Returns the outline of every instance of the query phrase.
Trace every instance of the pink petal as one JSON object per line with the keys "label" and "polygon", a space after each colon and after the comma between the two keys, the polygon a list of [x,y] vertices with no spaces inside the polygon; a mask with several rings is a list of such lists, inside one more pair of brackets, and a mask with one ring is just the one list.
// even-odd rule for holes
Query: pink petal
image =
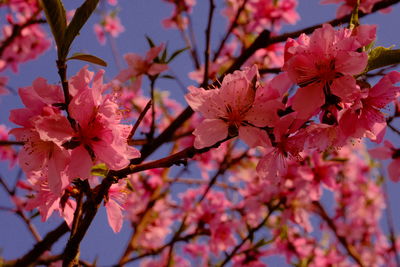
{"label": "pink petal", "polygon": [[48,162],[48,173],[47,178],[49,185],[50,190],[56,195],[60,197],[62,190],[66,188],[69,184],[69,178],[65,175],[65,171],[67,164],[69,160],[69,156],[67,152],[62,150],[55,146],[52,155]]}
{"label": "pink petal", "polygon": [[264,146],[264,147],[271,146],[271,143],[267,133],[264,131],[260,129],[254,127],[248,126],[243,126],[239,127],[239,138],[245,142],[249,147]]}
{"label": "pink petal", "polygon": [[367,65],[368,60],[368,56],[365,52],[359,53],[360,52],[344,51],[339,51],[337,54],[335,61],[335,70],[343,74],[356,75],[362,73],[365,69]]}
{"label": "pink petal", "polygon": [[164,45],[162,44],[159,46],[157,46],[152,48],[147,52],[146,57],[146,61],[149,62],[153,61],[154,57],[155,59],[159,53],[164,49]]}
{"label": "pink petal", "polygon": [[379,147],[372,149],[368,151],[372,157],[383,160],[386,159],[391,158],[393,153],[391,149],[385,146],[381,147]]}
{"label": "pink petal", "polygon": [[92,168],[93,164],[92,160],[89,154],[83,146],[79,146],[79,147],[72,150],[71,155],[71,161],[69,165],[68,166],[68,176],[69,176],[71,180],[78,178],[82,179],[83,180],[90,179],[91,175],[90,173]]}
{"label": "pink petal", "polygon": [[42,140],[47,141],[51,141],[61,146],[64,143],[69,140],[73,136],[74,132],[67,118],[58,114],[54,114],[50,116],[39,116],[33,123]]}
{"label": "pink petal", "polygon": [[199,149],[206,147],[209,147],[222,140],[228,136],[228,125],[220,119],[205,119],[195,130],[192,135],[195,135],[194,148]]}
{"label": "pink petal", "polygon": [[252,107],[246,114],[244,120],[258,127],[272,126],[280,119],[277,113],[278,109],[281,109],[285,106],[279,101],[272,100],[270,101],[257,101]]}
{"label": "pink petal", "polygon": [[400,181],[400,158],[396,158],[398,159],[394,159],[389,165],[388,168],[388,172],[390,177],[392,181],[396,182]]}
{"label": "pink petal", "polygon": [[294,95],[292,104],[293,108],[297,113],[299,119],[308,119],[315,114],[315,112],[325,103],[324,94],[320,83],[315,83],[310,85],[303,88],[299,88],[295,95]]}
{"label": "pink petal", "polygon": [[400,87],[393,86],[400,81],[400,72],[396,71],[392,71],[386,75],[373,87],[369,91],[367,100],[368,104],[372,105],[378,108],[384,108],[388,104],[396,99],[400,92]]}
{"label": "pink petal", "polygon": [[352,33],[356,33],[356,40],[360,43],[360,47],[369,45],[370,43],[376,39],[376,34],[377,26],[375,25],[360,25],[352,31],[354,32]]}
{"label": "pink petal", "polygon": [[116,233],[120,231],[122,227],[123,223],[123,219],[122,208],[117,202],[111,199],[105,204],[106,209],[108,222],[113,231]]}
{"label": "pink petal", "polygon": [[168,69],[168,65],[164,64],[160,64],[156,63],[154,64],[152,64],[147,72],[150,75],[156,75]]}
{"label": "pink petal", "polygon": [[346,75],[341,77],[334,80],[331,86],[331,92],[335,95],[340,97],[343,103],[344,102],[352,102],[360,95],[360,91],[359,87],[356,83],[356,81],[353,77],[349,75]]}

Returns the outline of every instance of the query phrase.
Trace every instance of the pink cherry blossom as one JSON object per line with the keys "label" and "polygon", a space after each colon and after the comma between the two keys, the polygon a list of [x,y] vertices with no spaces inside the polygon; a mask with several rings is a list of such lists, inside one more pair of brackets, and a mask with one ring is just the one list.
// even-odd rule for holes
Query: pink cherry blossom
{"label": "pink cherry blossom", "polygon": [[105,32],[109,33],[110,35],[114,37],[118,37],[120,33],[124,31],[125,30],[121,23],[119,18],[115,15],[114,16],[110,15],[109,15],[104,18],[104,28]]}
{"label": "pink cherry blossom", "polygon": [[174,6],[173,15],[172,13],[171,17],[163,20],[162,23],[165,28],[177,28],[181,30],[186,29],[186,28],[188,24],[188,20],[186,16],[185,17],[185,13],[190,14],[192,10],[193,6],[195,6],[196,2],[196,0],[164,0],[165,2],[173,4]]}
{"label": "pink cherry blossom", "polygon": [[[336,17],[340,18],[351,13],[355,6],[357,2],[356,0],[324,0],[320,2],[322,3],[320,4],[338,4],[342,3],[342,4],[338,9],[336,13]],[[380,2],[380,0],[360,0],[359,10],[360,10],[365,13],[370,13],[373,7],[376,3]]]}
{"label": "pink cherry blossom", "polygon": [[352,31],[345,29],[335,30],[330,24],[324,24],[322,28],[315,30],[311,37],[303,35],[296,41],[289,39],[286,44],[285,53],[285,63],[282,69],[288,72],[290,78],[301,87],[296,93],[292,100],[293,109],[298,112],[298,118],[307,119],[316,114],[322,106],[327,107],[332,106],[336,106],[340,103],[352,103],[360,94],[360,89],[353,76],[362,72],[365,68],[367,63],[368,57],[365,52],[356,52],[357,49],[368,44],[374,39],[376,28],[375,26],[362,25]]}
{"label": "pink cherry blossom", "polygon": [[98,24],[94,24],[93,29],[97,38],[97,39],[101,45],[105,45],[106,43],[106,36],[104,28],[100,25]]}
{"label": "pink cherry blossom", "polygon": [[299,20],[299,16],[295,9],[296,9],[297,5],[297,0],[285,0],[276,2],[272,0],[253,0],[249,2],[250,6],[249,9],[252,10],[254,18],[252,19],[257,23],[252,27],[268,28],[278,30],[280,29],[282,23],[295,24]]}
{"label": "pink cherry blossom", "polygon": [[141,86],[142,80],[142,76],[145,75],[153,76],[158,74],[168,69],[168,66],[165,64],[155,63],[154,60],[158,55],[164,48],[164,45],[160,45],[152,48],[148,51],[145,58],[142,58],[140,55],[132,53],[125,54],[124,57],[128,65],[128,68],[123,70],[119,73],[115,79],[119,80],[120,82],[124,82],[129,79],[134,78],[135,80],[132,85],[132,90],[137,91]]}
{"label": "pink cherry blossom", "polygon": [[[17,158],[17,153],[13,148],[12,146],[0,146],[0,160],[5,160],[9,161],[9,166],[11,167],[15,165]],[[0,124],[0,141],[9,141],[9,139],[8,130],[6,126],[2,124]]]}
{"label": "pink cherry blossom", "polygon": [[389,162],[388,168],[388,172],[390,177],[392,181],[396,182],[400,181],[400,149],[398,148],[396,149],[390,141],[386,140],[383,147],[380,147],[369,150],[369,153],[375,158],[383,160],[392,158],[393,159],[390,164]]}
{"label": "pink cherry blossom", "polygon": [[[73,146],[71,157],[80,161],[72,161],[69,167],[71,175],[80,177],[85,179],[89,178],[90,169],[92,160],[98,160],[105,163],[109,168],[117,170],[127,166],[132,158],[139,157],[139,152],[134,148],[128,145],[127,140],[132,126],[120,124],[121,117],[118,111],[118,105],[112,101],[111,96],[103,96],[102,93],[107,89],[108,85],[103,84],[103,71],[99,72],[93,77],[93,73],[89,72],[85,66],[78,74],[75,79],[71,79],[71,93],[73,97],[68,108],[71,116],[77,123],[77,131],[74,135],[68,142],[67,146]],[[94,80],[91,82],[92,76]],[[90,88],[90,82],[92,83]]]}
{"label": "pink cherry blossom", "polygon": [[[106,41],[106,34],[110,34],[111,36],[115,38],[119,36],[125,29],[121,23],[119,18],[118,18],[117,14],[111,13],[113,14],[107,14],[99,24],[94,24],[93,29],[99,42],[101,45],[105,45]],[[116,0],[115,3],[116,5]]]}
{"label": "pink cherry blossom", "polygon": [[302,130],[298,130],[302,123],[303,122],[296,119],[297,113],[292,113],[280,118],[280,119],[273,131],[274,140],[272,140],[272,144],[268,146],[265,146],[264,155],[257,165],[257,171],[261,177],[269,178],[275,182],[280,182],[278,178],[286,173],[288,161],[291,160],[301,159],[300,153],[303,149],[306,139],[306,133]]}
{"label": "pink cherry blossom", "polygon": [[[12,72],[17,72],[19,64],[27,61],[35,59],[50,47],[50,42],[40,26],[38,25],[34,25],[27,27],[23,28],[20,35],[14,39],[14,41],[4,49],[3,53],[0,59],[0,72],[9,67],[14,71]],[[3,27],[3,34],[4,38],[9,37],[12,33],[12,25],[7,25]]]}
{"label": "pink cherry blossom", "polygon": [[[222,82],[221,88],[213,90],[206,90],[202,88],[189,87],[190,93],[185,96],[186,100],[193,110],[200,112],[206,118],[196,129],[193,133],[196,136],[194,144],[195,148],[203,148],[214,144],[230,136],[238,135],[247,144],[252,147],[265,143],[269,143],[269,139],[266,133],[258,128],[273,124],[278,119],[276,110],[281,106],[279,102],[272,100],[268,102],[258,101],[256,97],[262,93],[257,92],[257,85],[256,80],[258,76],[257,68],[254,65],[252,68],[241,71],[236,71],[232,74],[227,75]],[[259,116],[259,114],[264,114],[264,116]]]}
{"label": "pink cherry blossom", "polygon": [[369,89],[365,88],[360,99],[357,99],[353,105],[343,114],[339,122],[340,127],[342,131],[346,136],[350,136],[358,138],[365,136],[369,138],[376,143],[380,143],[384,138],[386,127],[386,120],[383,112],[379,111],[395,100],[400,93],[400,87],[393,85],[400,82],[400,72],[394,71],[384,76],[376,85]]}

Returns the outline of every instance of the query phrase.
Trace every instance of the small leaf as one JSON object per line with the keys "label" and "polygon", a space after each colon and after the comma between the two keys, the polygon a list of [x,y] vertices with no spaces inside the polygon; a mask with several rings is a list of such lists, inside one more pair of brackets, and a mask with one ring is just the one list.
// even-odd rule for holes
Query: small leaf
{"label": "small leaf", "polygon": [[[76,10],[75,14],[67,28],[65,33],[64,42],[61,51],[61,59],[65,59],[69,51],[71,45],[74,40],[79,33],[83,26],[87,21],[97,6],[99,0],[87,0]],[[50,1],[52,0],[47,0]]]}
{"label": "small leaf", "polygon": [[150,47],[152,48],[156,46],[153,41],[149,36],[146,36],[146,38]]}
{"label": "small leaf", "polygon": [[161,61],[163,63],[164,63],[167,57],[167,47],[166,47],[163,52],[161,58],[160,62]]}
{"label": "small leaf", "polygon": [[67,27],[66,16],[66,12],[62,3],[61,0],[41,0],[40,2],[43,9],[45,13],[47,21],[49,25],[55,40],[59,53],[62,46],[65,33]]}
{"label": "small leaf", "polygon": [[364,73],[380,68],[400,63],[400,49],[392,50],[391,47],[387,48],[383,47],[377,47],[373,49],[372,49],[370,53],[369,54],[368,64],[366,69]]}
{"label": "small leaf", "polygon": [[167,63],[171,62],[174,58],[186,50],[190,48],[189,47],[185,47],[185,48],[180,49],[174,52],[171,56],[167,61]]}
{"label": "small leaf", "polygon": [[107,63],[102,59],[93,55],[81,53],[74,53],[72,56],[67,59],[68,60],[74,59],[76,60],[80,60],[103,66],[106,67],[107,67]]}

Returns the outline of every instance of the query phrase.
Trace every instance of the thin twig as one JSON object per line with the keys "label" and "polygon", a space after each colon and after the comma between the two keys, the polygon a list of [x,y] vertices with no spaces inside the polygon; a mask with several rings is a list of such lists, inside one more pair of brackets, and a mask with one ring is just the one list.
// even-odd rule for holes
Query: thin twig
{"label": "thin twig", "polygon": [[154,78],[150,78],[151,82],[150,87],[150,93],[152,106],[151,107],[151,121],[150,130],[148,134],[147,135],[147,139],[148,137],[149,141],[153,140],[155,131],[155,122],[156,118],[155,105],[155,94],[154,96],[155,90],[155,80]]}
{"label": "thin twig", "polygon": [[191,15],[188,13],[186,13],[186,15],[188,19],[188,25],[189,35],[191,46],[193,50],[193,54],[195,63],[196,70],[200,68],[200,62],[197,50],[197,44],[192,21]]}
{"label": "thin twig", "polygon": [[227,255],[223,262],[218,266],[221,267],[222,267],[226,265],[233,257],[240,248],[252,237],[253,237],[255,232],[256,232],[264,226],[274,211],[280,206],[281,202],[279,202],[279,203],[269,209],[268,213],[260,223],[255,227],[249,230],[249,231],[246,237],[242,239],[242,241],[234,247],[234,249],[228,254]]}
{"label": "thin twig", "polygon": [[215,61],[219,56],[223,49],[226,42],[232,33],[234,29],[238,26],[238,21],[240,16],[243,11],[248,0],[243,0],[243,2],[242,4],[237,11],[237,12],[229,28],[221,42],[215,54],[214,53],[213,61]]}
{"label": "thin twig", "polygon": [[69,231],[69,228],[65,222],[64,222],[52,231],[48,233],[47,234],[43,239],[43,240],[35,244],[32,250],[31,250],[21,258],[14,261],[6,262],[5,266],[6,265],[11,264],[9,265],[20,266],[29,266],[35,262],[45,251],[50,250],[53,244],[59,240],[59,238]]}
{"label": "thin twig", "polygon": [[213,18],[215,7],[215,5],[214,0],[209,0],[209,6],[210,4],[209,11],[207,27],[205,33],[206,37],[204,55],[204,69],[203,82],[201,86],[202,87],[207,85],[208,84],[209,76],[210,52],[211,32]]}
{"label": "thin twig", "polygon": [[4,146],[17,145],[24,145],[24,142],[20,141],[12,141],[4,140],[0,140],[0,146]]}
{"label": "thin twig", "polygon": [[139,126],[141,122],[150,108],[152,104],[152,102],[153,101],[149,100],[145,107],[140,114],[129,135],[127,139],[128,141],[131,140]]}
{"label": "thin twig", "polygon": [[361,267],[366,266],[362,261],[361,257],[359,254],[355,249],[347,240],[345,236],[340,235],[335,224],[331,218],[329,216],[322,205],[317,201],[313,201],[313,205],[317,214],[324,220],[335,235],[338,240],[342,245],[345,249],[351,258]]}

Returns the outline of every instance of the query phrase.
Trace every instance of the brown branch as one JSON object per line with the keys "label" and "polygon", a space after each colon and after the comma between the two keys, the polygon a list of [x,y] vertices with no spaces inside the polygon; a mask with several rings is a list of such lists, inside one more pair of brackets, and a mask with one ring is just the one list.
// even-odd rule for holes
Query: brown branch
{"label": "brown branch", "polygon": [[50,250],[53,244],[58,241],[60,237],[61,237],[69,231],[68,225],[64,222],[63,223],[59,225],[56,229],[48,233],[47,234],[43,239],[43,240],[35,244],[32,250],[19,259],[14,261],[6,262],[6,265],[10,264],[16,266],[16,267],[21,266],[21,267],[28,266],[36,262],[36,261],[45,251]]}
{"label": "brown branch", "polygon": [[63,266],[74,266],[74,264],[77,264],[77,256],[79,252],[79,248],[80,244],[96,214],[99,207],[102,201],[104,196],[107,195],[109,189],[114,182],[113,177],[108,175],[103,181],[101,185],[97,186],[94,190],[97,194],[87,200],[84,206],[84,216],[76,231],[75,235],[71,237],[68,241],[64,251]]}
{"label": "brown branch", "polygon": [[[21,210],[17,205],[17,209],[16,210],[12,209],[7,210],[13,212],[23,220],[34,239],[38,242],[42,240],[41,236],[40,235],[36,228],[32,223],[30,219],[26,216],[23,210]],[[0,184],[8,194],[11,198],[12,197],[15,195],[15,188],[11,190],[1,176],[0,178]]]}
{"label": "brown branch", "polygon": [[150,100],[146,105],[144,109],[141,112],[135,124],[131,130],[131,131],[127,139],[128,139],[128,143],[134,135],[141,122],[152,105],[152,101]]}
{"label": "brown branch", "polygon": [[337,228],[335,224],[331,218],[329,216],[322,205],[317,201],[313,201],[313,205],[317,214],[324,220],[335,235],[338,240],[342,245],[345,249],[351,258],[361,267],[366,266],[362,261],[361,257],[354,247],[347,240],[345,236],[339,235]]}
{"label": "brown branch", "polygon": [[266,74],[270,73],[274,74],[278,74],[283,71],[282,70],[281,68],[267,68],[265,69],[259,69],[259,73],[262,74]]}
{"label": "brown branch", "polygon": [[200,63],[198,54],[197,49],[197,44],[194,32],[192,20],[191,15],[188,13],[186,13],[188,20],[189,39],[190,41],[193,58],[195,65],[196,69],[199,69],[200,67]]}
{"label": "brown branch", "polygon": [[279,201],[278,203],[270,208],[269,209],[268,213],[260,223],[255,227],[250,229],[246,237],[242,239],[242,241],[234,247],[234,249],[228,254],[227,255],[223,262],[219,265],[219,267],[223,267],[224,266],[235,256],[238,251],[245,243],[247,241],[254,236],[255,231],[256,232],[264,226],[274,211],[280,206],[281,202]]}
{"label": "brown branch", "polygon": [[17,145],[24,145],[24,142],[18,141],[12,141],[4,140],[0,140],[0,146],[4,146]]}
{"label": "brown branch", "polygon": [[[205,230],[201,230],[203,231],[193,233],[182,237],[175,238],[175,237],[170,241],[157,249],[144,253],[132,258],[128,259],[124,262],[122,263],[124,264],[135,261],[141,259],[145,257],[152,256],[156,255],[160,253],[166,248],[177,242],[185,241],[187,242],[193,238],[198,236],[201,235],[208,235],[210,234],[209,231]],[[120,265],[114,265],[117,266],[122,266]]]}
{"label": "brown branch", "polygon": [[210,4],[209,11],[207,27],[205,33],[206,37],[204,55],[204,69],[203,82],[201,86],[202,87],[207,85],[208,84],[209,76],[210,53],[210,49],[211,31],[213,18],[215,7],[215,5],[214,0],[209,0],[209,6]]}

